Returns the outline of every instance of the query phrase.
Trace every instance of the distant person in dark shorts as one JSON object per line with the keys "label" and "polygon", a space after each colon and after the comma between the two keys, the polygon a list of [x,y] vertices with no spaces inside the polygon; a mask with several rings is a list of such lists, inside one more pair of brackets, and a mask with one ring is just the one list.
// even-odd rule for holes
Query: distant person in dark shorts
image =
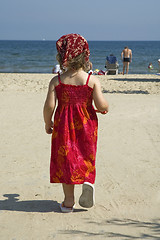
{"label": "distant person in dark shorts", "polygon": [[129,65],[132,60],[132,50],[130,49],[126,46],[123,50],[121,54],[121,58],[123,62],[123,76],[125,72],[125,68],[126,70],[126,74],[128,74],[129,69]]}

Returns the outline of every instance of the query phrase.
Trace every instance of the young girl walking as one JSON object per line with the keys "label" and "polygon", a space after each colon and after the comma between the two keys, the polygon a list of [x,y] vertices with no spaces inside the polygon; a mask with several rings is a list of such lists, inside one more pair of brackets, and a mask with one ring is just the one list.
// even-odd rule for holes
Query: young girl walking
{"label": "young girl walking", "polygon": [[[95,181],[95,164],[97,145],[97,136],[98,120],[95,112],[108,113],[108,104],[102,94],[99,80],[96,77],[86,73],[89,62],[89,57],[90,53],[87,41],[80,34],[68,34],[63,36],[56,42],[57,52],[57,59],[63,72],[64,73],[55,77],[50,81],[48,92],[44,106],[44,115],[45,129],[47,134],[52,134],[51,158],[50,167],[50,183],[62,183],[64,194],[64,201],[60,204],[61,212],[73,212],[73,208],[75,203],[74,192],[74,188],[75,184],[83,184],[82,190],[82,194],[79,199],[80,206],[88,208],[94,206],[94,187],[93,185]],[[54,116],[54,124],[52,121],[53,114],[55,109],[57,99],[58,103]],[[93,101],[97,109],[96,111],[92,105]]]}

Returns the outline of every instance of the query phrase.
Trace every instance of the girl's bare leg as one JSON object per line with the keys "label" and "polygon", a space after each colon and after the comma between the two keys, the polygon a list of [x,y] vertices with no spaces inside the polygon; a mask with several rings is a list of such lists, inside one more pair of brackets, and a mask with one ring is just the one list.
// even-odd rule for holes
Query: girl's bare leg
{"label": "girl's bare leg", "polygon": [[70,184],[66,184],[64,183],[62,184],[65,198],[64,199],[64,206],[67,207],[73,207],[74,203],[74,185]]}

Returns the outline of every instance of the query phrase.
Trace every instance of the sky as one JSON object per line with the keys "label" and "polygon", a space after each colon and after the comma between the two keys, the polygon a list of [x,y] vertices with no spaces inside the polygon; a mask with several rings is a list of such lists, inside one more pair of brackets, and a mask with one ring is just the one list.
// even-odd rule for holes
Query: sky
{"label": "sky", "polygon": [[70,33],[78,33],[84,36],[88,40],[160,40],[160,0],[77,0],[4,0],[0,0],[0,40],[40,40],[44,39],[49,40],[56,40],[62,35]]}

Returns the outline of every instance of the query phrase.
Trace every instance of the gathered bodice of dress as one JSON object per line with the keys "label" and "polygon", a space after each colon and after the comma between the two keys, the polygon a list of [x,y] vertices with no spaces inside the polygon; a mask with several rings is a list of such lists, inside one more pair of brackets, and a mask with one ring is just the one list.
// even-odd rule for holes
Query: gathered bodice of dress
{"label": "gathered bodice of dress", "polygon": [[59,106],[74,105],[78,104],[79,105],[91,106],[92,105],[92,101],[93,89],[87,85],[72,85],[60,83],[56,88],[56,92]]}

